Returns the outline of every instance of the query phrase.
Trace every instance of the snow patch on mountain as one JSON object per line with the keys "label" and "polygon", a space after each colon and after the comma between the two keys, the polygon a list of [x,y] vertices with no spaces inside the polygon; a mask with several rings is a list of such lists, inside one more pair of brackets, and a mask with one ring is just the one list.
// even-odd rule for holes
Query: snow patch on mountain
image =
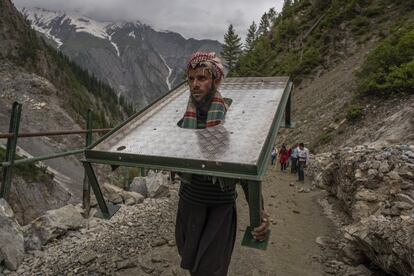
{"label": "snow patch on mountain", "polygon": [[106,30],[108,25],[112,23],[106,22],[98,22],[88,18],[84,17],[74,17],[69,15],[65,16],[70,20],[70,25],[74,25],[76,28],[76,32],[85,32],[97,37],[104,39],[108,39],[108,35]]}
{"label": "snow patch on mountain", "polygon": [[[56,42],[59,48],[63,43],[62,39],[58,38],[52,32],[56,26],[69,25],[77,32],[84,32],[96,37],[106,40],[108,40],[115,49],[118,56],[120,56],[120,51],[118,46],[112,39],[113,34],[119,29],[126,27],[138,27],[143,25],[140,21],[130,22],[119,22],[115,23],[111,22],[100,22],[83,15],[78,14],[71,12],[51,11],[39,8],[35,8],[31,9],[21,8],[21,11],[32,24],[33,28]],[[132,31],[129,36],[136,38],[134,31]]]}
{"label": "snow patch on mountain", "polygon": [[110,42],[114,47],[117,53],[118,57],[120,56],[120,52],[118,47],[116,43],[112,40],[112,35],[113,35],[112,33],[109,37],[108,35],[108,39]]}
{"label": "snow patch on mountain", "polygon": [[98,22],[85,16],[73,13],[69,13],[58,11],[50,11],[38,8],[28,9],[22,8],[21,11],[23,15],[25,15],[28,20],[32,22],[32,26],[37,26],[40,32],[46,34],[52,29],[55,24],[61,24],[59,25],[67,24],[73,26],[76,32],[85,32],[97,37],[104,39],[108,39],[108,35],[106,31],[107,26],[113,23],[108,22]]}
{"label": "snow patch on mountain", "polygon": [[63,41],[57,37],[52,34],[51,33],[52,28],[50,28],[50,24],[56,20],[58,20],[64,16],[64,12],[51,12],[41,9],[36,9],[39,11],[35,12],[31,10],[27,10],[23,7],[22,12],[26,17],[26,18],[34,23],[32,26],[37,31],[44,34],[48,38],[56,42],[57,44],[57,48],[60,48],[63,43]]}
{"label": "snow patch on mountain", "polygon": [[133,37],[135,39],[136,38],[135,33],[134,31],[133,31],[129,33],[128,36]]}
{"label": "snow patch on mountain", "polygon": [[50,23],[58,18],[65,16],[65,13],[60,11],[50,11],[43,9],[38,8],[30,9],[23,8],[20,10],[22,14],[26,16],[27,19],[38,25],[48,26]]}
{"label": "snow patch on mountain", "polygon": [[172,89],[172,85],[170,81],[170,78],[172,74],[173,70],[171,67],[170,68],[166,62],[165,58],[160,54],[159,55],[160,57],[163,62],[167,68],[169,72],[167,77],[166,78],[166,83],[168,87],[169,91],[170,90]]}
{"label": "snow patch on mountain", "polygon": [[57,43],[57,47],[58,49],[62,46],[63,42],[62,40],[56,37],[51,34],[51,29],[42,28],[42,27],[35,25],[33,25],[32,28],[40,33],[43,33],[46,37],[56,42]]}

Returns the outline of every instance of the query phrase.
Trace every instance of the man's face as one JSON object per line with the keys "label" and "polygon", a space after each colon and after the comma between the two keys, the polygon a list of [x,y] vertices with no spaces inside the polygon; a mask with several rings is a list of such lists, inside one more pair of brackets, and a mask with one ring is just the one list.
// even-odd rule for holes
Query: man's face
{"label": "man's face", "polygon": [[202,102],[213,88],[213,83],[216,84],[218,83],[217,80],[213,80],[210,71],[205,67],[198,67],[194,68],[190,68],[188,72],[188,82],[191,94],[194,100],[199,103]]}

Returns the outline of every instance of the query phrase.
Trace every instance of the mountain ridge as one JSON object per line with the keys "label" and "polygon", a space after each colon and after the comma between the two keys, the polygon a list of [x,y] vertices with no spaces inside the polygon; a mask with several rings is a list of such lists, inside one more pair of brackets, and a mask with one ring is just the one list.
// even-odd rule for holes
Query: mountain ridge
{"label": "mountain ridge", "polygon": [[192,53],[199,50],[221,52],[221,45],[218,41],[210,40],[198,40],[191,38],[186,39],[180,34],[169,30],[157,31],[150,26],[139,21],[101,22],[80,14],[61,11],[55,12],[37,8],[28,9],[21,7],[21,11],[31,23],[34,29],[46,37],[49,43],[61,51],[76,63],[110,85],[118,94],[123,95],[139,109],[144,107],[163,95],[173,87],[181,82],[187,57]]}

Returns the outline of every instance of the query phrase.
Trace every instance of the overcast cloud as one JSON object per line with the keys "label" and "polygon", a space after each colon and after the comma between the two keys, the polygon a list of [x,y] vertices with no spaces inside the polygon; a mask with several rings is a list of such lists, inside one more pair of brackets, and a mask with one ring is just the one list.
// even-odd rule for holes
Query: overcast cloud
{"label": "overcast cloud", "polygon": [[102,21],[109,21],[122,20],[133,21],[138,20],[152,26],[158,30],[170,30],[180,33],[185,37],[216,39],[222,42],[224,34],[227,30],[229,24],[233,24],[238,34],[244,39],[245,35],[250,24],[254,21],[258,24],[263,13],[274,7],[276,11],[280,11],[283,4],[283,0],[221,0],[199,1],[177,0],[12,0],[19,7],[37,7],[51,10],[70,11],[74,11]]}

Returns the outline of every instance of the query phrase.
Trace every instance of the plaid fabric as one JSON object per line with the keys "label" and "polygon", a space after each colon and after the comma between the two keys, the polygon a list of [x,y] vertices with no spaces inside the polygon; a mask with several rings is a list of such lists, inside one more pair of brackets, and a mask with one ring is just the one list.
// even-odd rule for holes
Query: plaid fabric
{"label": "plaid fabric", "polygon": [[197,119],[196,114],[197,110],[195,105],[191,97],[189,99],[186,112],[185,112],[181,123],[181,127],[184,128],[194,129],[199,128],[206,128],[215,126],[219,124],[224,120],[225,114],[228,108],[228,104],[226,104],[221,95],[218,91],[216,91],[211,103],[207,114],[207,118],[205,126],[197,124]]}
{"label": "plaid fabric", "polygon": [[207,53],[205,52],[197,52],[193,54],[192,54],[187,63],[187,72],[189,68],[195,68],[199,65],[203,63],[208,63],[212,65],[214,69],[214,74],[215,78],[220,79],[224,78],[224,69],[221,61],[216,55],[214,52]]}

